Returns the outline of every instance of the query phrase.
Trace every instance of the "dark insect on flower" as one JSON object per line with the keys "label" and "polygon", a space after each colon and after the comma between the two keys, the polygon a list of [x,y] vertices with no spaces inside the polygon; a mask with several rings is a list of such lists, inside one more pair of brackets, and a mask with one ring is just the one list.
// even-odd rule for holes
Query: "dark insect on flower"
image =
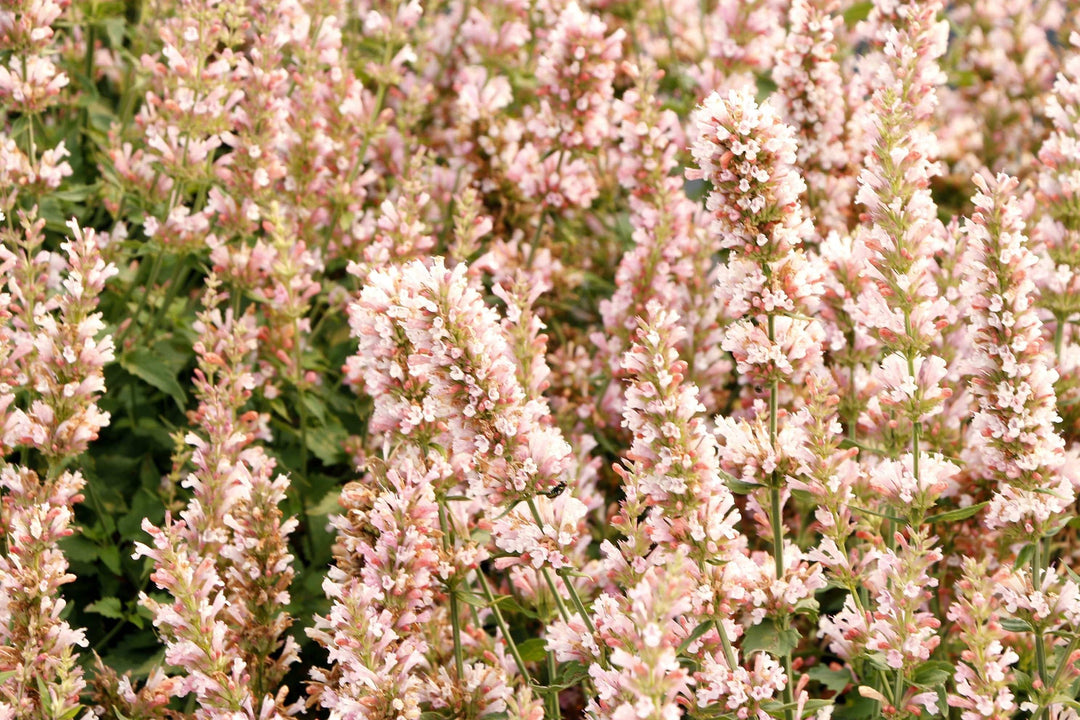
{"label": "dark insect on flower", "polygon": [[557,497],[562,494],[566,487],[566,482],[561,482],[544,494],[549,498],[553,499]]}

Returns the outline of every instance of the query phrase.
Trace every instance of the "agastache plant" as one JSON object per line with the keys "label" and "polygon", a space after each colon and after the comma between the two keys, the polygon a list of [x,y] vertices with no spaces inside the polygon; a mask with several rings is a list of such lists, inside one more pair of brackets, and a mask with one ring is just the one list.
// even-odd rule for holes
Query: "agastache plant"
{"label": "agastache plant", "polygon": [[97,403],[105,389],[103,367],[113,359],[113,343],[96,308],[106,283],[118,270],[102,259],[102,244],[109,239],[82,228],[73,220],[67,225],[72,236],[54,253],[42,248],[44,222],[20,212],[20,229],[6,229],[0,259],[3,281],[0,341],[3,365],[0,397],[3,419],[2,447],[6,458],[18,450],[19,460],[6,459],[0,469],[0,529],[4,535],[0,566],[0,715],[11,718],[68,717],[78,714],[85,681],[76,648],[87,646],[84,630],[72,626],[63,616],[67,603],[60,594],[62,586],[75,580],[59,542],[74,533],[74,506],[82,501],[87,478],[74,465],[111,418]]}
{"label": "agastache plant", "polygon": [[314,720],[1077,720],[1080,709],[1080,342],[1080,192],[1080,8],[1076,0],[537,0],[146,0],[3,0],[0,20],[0,720]]}
{"label": "agastache plant", "polygon": [[[792,568],[785,559],[784,516],[785,478],[801,438],[797,428],[781,424],[781,385],[787,390],[800,383],[821,360],[824,335],[819,324],[806,313],[815,306],[822,287],[816,269],[799,247],[812,228],[799,199],[806,186],[795,167],[796,147],[793,130],[782,122],[772,105],[758,105],[747,90],[733,91],[726,97],[711,95],[695,113],[697,136],[691,148],[699,167],[687,175],[707,179],[712,187],[707,200],[719,246],[729,251],[727,267],[720,277],[717,294],[724,299],[729,318],[722,347],[732,353],[743,382],[756,388],[747,418],[718,418],[722,466],[750,484],[764,486],[757,498],[767,502],[768,531],[772,539],[773,583],[787,583]],[[794,592],[774,609],[778,629],[786,630],[799,598]],[[782,654],[784,703],[793,704],[791,651]]]}

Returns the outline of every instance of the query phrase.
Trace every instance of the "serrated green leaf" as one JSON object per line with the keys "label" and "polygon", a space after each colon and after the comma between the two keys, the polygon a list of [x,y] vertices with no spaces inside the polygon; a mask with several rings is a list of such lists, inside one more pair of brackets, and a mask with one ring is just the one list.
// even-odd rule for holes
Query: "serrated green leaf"
{"label": "serrated green leaf", "polygon": [[312,416],[321,424],[326,424],[327,405],[319,398],[310,392],[306,392],[301,395],[304,406]]}
{"label": "serrated green leaf", "polygon": [[105,30],[111,48],[116,49],[122,48],[126,24],[124,18],[118,17],[110,17],[102,20],[101,23]]}
{"label": "serrated green leaf", "polygon": [[121,366],[130,373],[174,399],[179,409],[183,411],[186,404],[186,396],[174,373],[168,366],[165,360],[150,350],[143,348],[136,348],[121,356],[120,361]]}
{"label": "serrated green leaf", "polygon": [[849,693],[846,703],[838,707],[834,712],[833,717],[839,720],[865,720],[876,717],[880,717],[880,712],[876,702],[872,699]]}
{"label": "serrated green leaf", "polygon": [[539,638],[532,638],[516,644],[517,648],[523,660],[527,662],[542,662],[546,657],[546,641]]}
{"label": "serrated green leaf", "polygon": [[322,427],[308,427],[306,434],[306,446],[318,459],[326,465],[333,465],[344,461],[346,456],[344,449],[344,444],[348,437],[348,433],[339,425],[335,424]]}
{"label": "serrated green leaf", "polygon": [[765,487],[764,485],[746,482],[739,480],[732,480],[727,484],[732,493],[744,495],[749,494]]}
{"label": "serrated green leaf", "polygon": [[140,487],[132,499],[130,509],[117,523],[118,530],[126,538],[135,538],[141,530],[141,525],[144,518],[148,518],[151,522],[158,523],[164,516],[164,506],[161,498],[151,492],[144,487]]}
{"label": "serrated green leaf", "polygon": [[99,548],[98,555],[101,561],[113,574],[118,575],[122,574],[119,549],[116,545],[106,545]]}
{"label": "serrated green leaf", "polygon": [[834,670],[822,665],[817,665],[808,669],[807,674],[811,680],[818,682],[830,691],[838,693],[843,691],[853,680],[850,670],[845,668],[840,670]]}
{"label": "serrated green leaf", "polygon": [[942,661],[929,661],[920,665],[915,671],[912,676],[912,682],[917,686],[925,688],[930,688],[935,687],[947,682],[953,675],[955,667],[954,663]]}
{"label": "serrated green leaf", "polygon": [[105,597],[85,607],[86,611],[98,614],[111,619],[124,619],[120,598],[112,597]]}
{"label": "serrated green leaf", "polygon": [[850,505],[851,509],[858,513],[862,513],[889,520],[902,525],[905,523],[905,520],[896,516],[853,505]]}
{"label": "serrated green leaf", "polygon": [[577,661],[571,661],[561,665],[557,677],[558,679],[556,683],[550,686],[557,689],[565,689],[578,686],[589,677],[587,666]]}
{"label": "serrated green leaf", "polygon": [[1027,567],[1030,563],[1035,549],[1034,544],[1029,544],[1024,546],[1018,554],[1013,567]]}
{"label": "serrated green leaf", "polygon": [[308,507],[305,511],[307,515],[314,516],[325,516],[341,510],[339,500],[341,493],[340,489],[328,491],[318,503]]}
{"label": "serrated green leaf", "polygon": [[66,557],[71,561],[89,563],[96,561],[98,557],[98,546],[84,537],[79,535],[72,535],[59,541],[59,544]]}
{"label": "serrated green leaf", "polygon": [[766,619],[761,623],[750,628],[745,633],[742,644],[742,651],[747,654],[756,651],[765,651],[777,657],[783,656],[794,650],[797,646],[801,637],[798,631],[792,628],[779,629],[771,619]]}

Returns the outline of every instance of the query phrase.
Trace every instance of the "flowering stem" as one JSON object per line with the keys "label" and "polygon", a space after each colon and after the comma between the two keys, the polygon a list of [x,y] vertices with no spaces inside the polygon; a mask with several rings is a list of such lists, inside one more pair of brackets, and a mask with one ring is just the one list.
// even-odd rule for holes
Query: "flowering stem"
{"label": "flowering stem", "polygon": [[491,608],[498,627],[505,641],[519,671],[525,680],[529,681],[530,677],[524,661],[510,634],[509,630],[485,576],[479,569],[476,574],[481,588]]}
{"label": "flowering stem", "polygon": [[[1063,656],[1063,660],[1058,666],[1051,681],[1049,694],[1052,696],[1053,691],[1057,688],[1058,683],[1065,668],[1070,666],[1068,660],[1076,649],[1080,641],[1080,635],[1074,634]],[[1033,717],[1033,720],[1042,720],[1048,708],[1048,704],[1041,703],[1037,712]]]}
{"label": "flowering stem", "polygon": [[[777,470],[773,470],[771,476],[771,519],[775,568],[777,582],[781,582],[784,572],[783,547],[784,545],[780,480]],[[770,382],[769,395],[769,434],[771,448],[775,454],[777,445],[778,405],[778,380],[775,376]],[[790,706],[794,701],[792,686],[793,682],[791,654],[789,650],[781,657],[787,680],[784,690],[785,718],[792,720],[793,714]],[[770,343],[775,343],[775,316],[769,313],[767,321],[768,336]]]}
{"label": "flowering stem", "polygon": [[[34,132],[34,115],[32,112],[27,123],[28,141],[28,159],[32,167],[36,164],[36,150]],[[23,78],[28,78],[29,74],[28,61],[25,52],[21,54]]]}
{"label": "flowering stem", "polygon": [[726,633],[721,619],[714,617],[713,623],[717,630],[722,644],[724,654],[730,668],[733,672],[736,665],[736,661],[731,643]]}
{"label": "flowering stem", "polygon": [[[1046,653],[1042,627],[1036,624],[1035,631],[1036,658],[1039,677],[1045,687],[1047,676]],[[1033,586],[1036,591],[1042,586],[1042,538],[1037,538],[1034,542],[1034,549],[1031,562],[1032,570]]]}
{"label": "flowering stem", "polygon": [[[460,615],[457,581],[456,574],[454,580],[449,586],[450,611],[454,649],[455,667],[459,682],[464,678],[464,667],[463,648],[461,640]],[[452,531],[447,521],[447,513],[444,498],[439,498],[438,506],[439,522],[443,535],[442,542],[444,551],[449,552]]]}
{"label": "flowering stem", "polygon": [[[541,572],[555,599],[556,604],[564,621],[569,622],[571,617],[569,612],[547,566],[542,566]],[[573,603],[590,632],[595,634],[595,629],[573,585],[567,581],[566,585]],[[531,496],[526,502],[537,525],[542,532],[544,525],[534,500]]]}
{"label": "flowering stem", "polygon": [[[548,715],[552,718],[557,718],[561,716],[559,697],[559,693],[557,689],[552,688],[545,698],[545,702]],[[557,671],[557,666],[554,654],[550,651],[546,653],[548,676],[548,684],[553,687],[556,683]]]}
{"label": "flowering stem", "polygon": [[536,231],[534,235],[529,249],[529,253],[526,259],[526,269],[530,269],[532,265],[537,248],[539,244],[544,226],[548,213],[546,206],[539,217]]}

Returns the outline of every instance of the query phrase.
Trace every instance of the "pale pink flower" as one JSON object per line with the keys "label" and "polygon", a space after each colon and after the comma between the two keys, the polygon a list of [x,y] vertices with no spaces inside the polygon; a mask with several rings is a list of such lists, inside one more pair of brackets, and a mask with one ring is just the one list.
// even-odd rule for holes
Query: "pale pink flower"
{"label": "pale pink flower", "polygon": [[731,712],[741,720],[767,720],[770,716],[763,705],[778,697],[788,682],[783,669],[775,658],[764,652],[756,652],[753,657],[753,664],[748,668],[737,664],[733,669],[723,657],[705,656],[701,670],[695,675],[698,686],[696,693],[697,705],[703,709],[714,705]]}
{"label": "pale pink flower", "polygon": [[681,706],[690,699],[693,682],[689,672],[679,662],[677,650],[686,631],[681,617],[692,610],[689,577],[680,569],[684,559],[676,557],[667,568],[651,567],[643,575],[639,583],[628,589],[624,597],[603,596],[597,600],[595,622],[600,643],[607,653],[607,663],[593,662],[589,667],[589,674],[596,687],[596,696],[590,699],[586,712],[590,718],[617,720],[633,718],[649,718],[655,720],[675,720],[682,715]]}
{"label": "pale pink flower", "polygon": [[973,353],[970,359],[971,389],[979,404],[969,433],[974,458],[982,471],[991,475],[997,483],[985,521],[989,528],[1011,527],[1025,534],[1045,532],[1074,499],[1072,484],[1064,474],[1064,442],[1055,430],[1055,374],[1036,310],[1037,291],[1031,275],[1038,259],[1027,247],[1021,210],[1013,193],[1018,181],[1003,175],[993,180],[980,175],[974,179],[979,191],[973,200],[976,211],[964,227],[968,238],[967,262],[973,334]]}
{"label": "pale pink flower", "polygon": [[960,628],[965,647],[960,656],[964,662],[958,664],[954,678],[956,689],[948,698],[949,707],[960,707],[963,720],[1000,719],[1011,718],[1016,709],[1015,697],[1010,687],[1013,676],[1011,666],[1019,660],[1017,653],[1003,645],[1005,633],[1000,624],[1000,609],[995,597],[995,582],[1000,579],[1001,572],[990,578],[985,567],[968,558],[964,563],[964,577],[958,585],[960,596],[949,608],[946,617]]}
{"label": "pale pink flower", "polygon": [[[449,570],[437,552],[439,524],[433,481],[439,479],[440,468],[425,469],[414,453],[401,453],[381,479],[387,489],[380,492],[360,483],[349,484],[341,493],[342,514],[332,520],[338,532],[335,563],[322,586],[332,605],[328,615],[318,617],[307,634],[327,649],[332,672],[316,668],[311,674],[318,683],[316,694],[322,707],[343,716],[390,713],[406,717],[418,717],[427,682],[421,673],[427,666],[428,642],[420,628],[434,620],[435,594]],[[472,679],[480,668],[471,668]]]}
{"label": "pale pink flower", "polygon": [[803,216],[798,198],[806,186],[794,167],[797,149],[793,130],[781,121],[775,109],[769,104],[757,105],[750,90],[731,91],[726,97],[713,93],[694,113],[692,121],[697,131],[690,149],[699,168],[688,171],[688,177],[708,179],[712,185],[706,206],[714,215],[713,229],[720,237],[720,247],[737,250],[745,257],[767,261],[784,255],[810,232],[809,223]]}
{"label": "pale pink flower", "polygon": [[500,569],[521,563],[525,563],[537,569],[546,565],[555,570],[573,566],[565,553],[578,543],[585,530],[585,520],[588,510],[587,505],[564,491],[554,501],[542,496],[534,500],[543,525],[538,525],[529,510],[518,505],[514,510],[492,522],[492,531],[496,546],[513,556],[496,559],[495,565]]}
{"label": "pale pink flower", "polygon": [[80,473],[65,471],[52,478],[42,477],[28,468],[7,464],[0,471],[0,486],[4,491],[0,513],[0,525],[6,536],[5,550],[0,557],[0,645],[4,650],[0,660],[0,707],[7,707],[12,717],[37,717],[52,713],[76,713],[79,707],[79,696],[85,685],[82,671],[78,664],[78,648],[87,645],[83,629],[74,629],[61,616],[67,604],[60,594],[61,586],[75,580],[57,543],[73,533],[74,505],[83,499],[81,491],[86,482]]}
{"label": "pale pink flower", "polygon": [[[570,449],[557,429],[549,425],[547,404],[539,399],[527,399],[516,377],[517,363],[496,312],[485,305],[480,293],[470,284],[463,264],[450,271],[438,260],[429,267],[420,261],[371,273],[357,303],[350,308],[351,325],[362,350],[350,366],[358,377],[362,373],[368,390],[376,401],[373,430],[409,433],[419,426],[432,433],[436,422],[441,423],[451,464],[465,475],[471,494],[479,498],[490,496],[493,501],[530,497],[553,488],[568,465]],[[408,394],[387,391],[402,385]]]}

